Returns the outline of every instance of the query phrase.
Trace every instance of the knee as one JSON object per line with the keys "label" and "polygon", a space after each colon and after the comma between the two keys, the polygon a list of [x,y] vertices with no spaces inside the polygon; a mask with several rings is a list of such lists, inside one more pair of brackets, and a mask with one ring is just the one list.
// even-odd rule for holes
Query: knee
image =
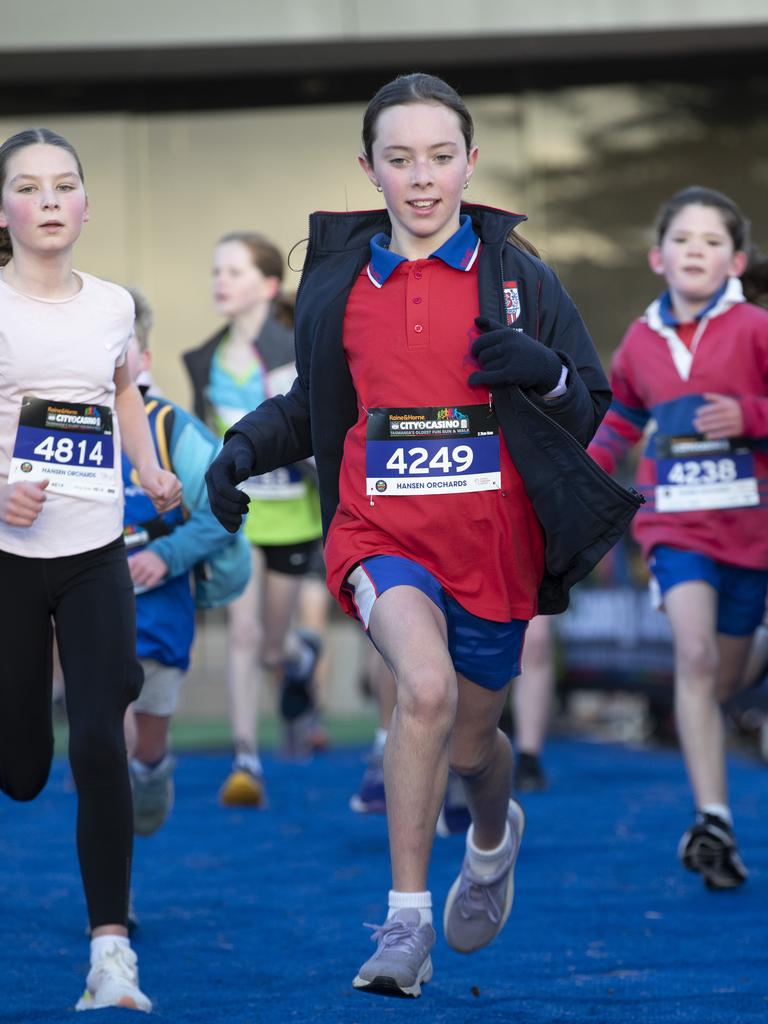
{"label": "knee", "polygon": [[450,729],[455,718],[457,701],[457,689],[455,679],[445,672],[430,668],[416,672],[410,676],[398,680],[397,708],[399,717],[406,717],[435,728],[445,728]]}
{"label": "knee", "polygon": [[125,743],[122,728],[116,730],[94,725],[71,729],[69,750],[72,773],[78,788],[84,784],[114,779],[117,772],[127,768]]}
{"label": "knee", "polygon": [[452,737],[449,752],[449,764],[451,771],[463,778],[472,778],[482,775],[487,769],[496,754],[500,733],[495,727],[484,735],[463,736],[460,731],[455,731]]}
{"label": "knee", "polygon": [[229,633],[229,642],[232,649],[236,652],[246,654],[251,654],[255,652],[261,652],[263,641],[262,631],[257,623],[251,620],[233,618],[230,622]]}
{"label": "knee", "polygon": [[133,656],[129,662],[126,670],[125,681],[125,698],[122,712],[134,701],[139,698],[142,692],[144,684],[144,671],[140,662]]}
{"label": "knee", "polygon": [[678,643],[676,651],[676,663],[678,683],[688,688],[705,689],[714,689],[718,674],[718,659],[716,645],[714,639],[704,635],[698,635]]}
{"label": "knee", "polygon": [[9,771],[3,769],[0,773],[0,789],[10,798],[19,802],[28,802],[34,800],[44,788],[49,776],[53,750],[51,749],[50,755],[47,761],[38,765]]}

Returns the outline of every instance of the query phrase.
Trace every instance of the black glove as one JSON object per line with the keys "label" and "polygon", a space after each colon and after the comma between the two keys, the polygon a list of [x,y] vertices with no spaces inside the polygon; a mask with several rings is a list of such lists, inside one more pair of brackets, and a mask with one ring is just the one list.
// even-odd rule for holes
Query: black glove
{"label": "black glove", "polygon": [[479,317],[474,322],[483,333],[473,343],[471,351],[480,364],[481,370],[472,373],[467,380],[470,386],[516,385],[534,390],[542,396],[558,386],[563,366],[558,354],[545,345],[530,338],[522,332],[511,329],[491,319]]}
{"label": "black glove", "polygon": [[237,432],[225,444],[206,472],[205,477],[210,507],[218,521],[231,533],[236,533],[242,523],[242,516],[247,512],[250,498],[235,486],[252,475],[255,458],[254,448],[243,434]]}

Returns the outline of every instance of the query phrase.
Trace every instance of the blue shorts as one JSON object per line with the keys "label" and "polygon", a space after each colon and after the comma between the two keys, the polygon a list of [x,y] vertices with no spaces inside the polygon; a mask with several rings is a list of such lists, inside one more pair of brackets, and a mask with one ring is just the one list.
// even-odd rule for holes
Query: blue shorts
{"label": "blue shorts", "polygon": [[692,581],[703,581],[711,585],[718,595],[717,628],[719,633],[735,636],[750,636],[764,618],[768,583],[768,571],[754,570],[719,562],[698,553],[660,544],[653,549],[649,567],[662,595],[677,584]]}
{"label": "blue shorts", "polygon": [[392,587],[407,585],[422,591],[442,612],[446,621],[449,651],[456,671],[472,682],[490,690],[500,690],[520,673],[520,663],[527,621],[514,619],[508,622],[496,622],[472,615],[450,596],[432,574],[417,563],[399,556],[374,556],[363,561],[348,577],[347,585],[353,593],[353,601],[359,618],[367,631],[373,605],[377,597]]}

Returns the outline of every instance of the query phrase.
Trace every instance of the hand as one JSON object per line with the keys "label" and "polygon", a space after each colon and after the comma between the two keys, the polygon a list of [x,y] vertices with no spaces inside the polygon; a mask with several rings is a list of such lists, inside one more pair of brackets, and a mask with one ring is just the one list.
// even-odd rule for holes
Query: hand
{"label": "hand", "polygon": [[180,481],[174,474],[157,466],[152,466],[138,471],[139,482],[145,493],[151,500],[158,513],[167,512],[180,504],[182,489]]}
{"label": "hand", "polygon": [[43,480],[27,483],[21,482],[8,485],[0,486],[0,520],[12,526],[29,527],[34,523],[42,510],[46,499],[45,491],[49,482],[48,478]]}
{"label": "hand", "polygon": [[693,423],[695,430],[710,440],[742,436],[744,429],[744,418],[740,402],[735,398],[715,393],[706,393],[702,396],[706,399],[707,404],[699,406],[696,411]]}
{"label": "hand", "polygon": [[168,567],[162,558],[151,550],[146,549],[131,555],[128,559],[128,564],[132,580],[135,587],[143,587],[148,589],[156,586],[164,580],[168,572]]}
{"label": "hand", "polygon": [[252,445],[242,433],[235,433],[224,445],[221,451],[210,465],[205,477],[211,509],[218,520],[230,533],[236,533],[242,523],[242,517],[247,511],[250,498],[235,486],[252,476],[255,459],[255,453]]}
{"label": "hand", "polygon": [[471,386],[516,385],[534,390],[542,396],[557,387],[562,371],[562,363],[558,355],[545,345],[530,338],[523,333],[506,327],[494,320],[478,317],[474,322],[483,333],[473,342],[472,355],[480,362],[481,370],[471,374],[468,381]]}

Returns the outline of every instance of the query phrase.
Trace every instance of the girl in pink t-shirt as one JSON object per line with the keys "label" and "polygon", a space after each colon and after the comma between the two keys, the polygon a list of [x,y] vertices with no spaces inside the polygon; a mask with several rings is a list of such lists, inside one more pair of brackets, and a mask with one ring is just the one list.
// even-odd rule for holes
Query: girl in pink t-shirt
{"label": "girl in pink t-shirt", "polygon": [[0,574],[3,580],[0,615],[0,789],[16,800],[31,800],[46,784],[52,759],[51,682],[54,623],[66,682],[70,732],[70,762],[78,794],[78,849],[91,929],[91,969],[77,1009],[120,1006],[149,1011],[152,1004],[142,992],[126,926],[132,843],[131,797],[122,727],[124,710],[141,690],[142,675],[135,653],[134,597],[122,537],[122,496],[120,480],[120,435],[145,490],[161,513],[180,502],[179,480],[158,465],[141,398],[128,373],[124,357],[134,318],[133,301],[123,289],[72,269],[72,250],[89,213],[81,163],[69,142],[45,128],[13,135],[0,146]]}

